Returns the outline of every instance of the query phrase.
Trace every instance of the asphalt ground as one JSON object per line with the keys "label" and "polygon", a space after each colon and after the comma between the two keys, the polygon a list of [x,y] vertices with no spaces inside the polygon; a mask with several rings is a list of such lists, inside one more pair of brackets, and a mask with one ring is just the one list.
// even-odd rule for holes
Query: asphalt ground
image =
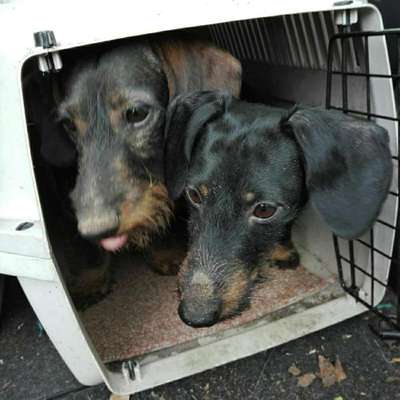
{"label": "asphalt ground", "polygon": [[[369,325],[375,321],[375,317],[368,312],[360,316],[275,348],[218,368],[134,395],[132,400],[213,400],[219,399],[240,400],[245,399],[314,400],[348,400],[359,399],[388,400],[400,398],[400,344],[384,342],[371,331]],[[84,387],[74,379],[43,330],[18,284],[15,278],[7,278],[5,297],[1,317],[0,340],[0,400],[37,400],[41,399],[78,400],[99,400],[108,399],[110,395],[104,385],[93,387]],[[288,371],[294,364],[300,371],[300,376],[306,373],[315,373],[319,372],[318,355],[322,355],[333,362],[339,356],[346,376],[345,380],[325,388],[320,378],[316,378],[308,387],[298,386],[298,379]]]}

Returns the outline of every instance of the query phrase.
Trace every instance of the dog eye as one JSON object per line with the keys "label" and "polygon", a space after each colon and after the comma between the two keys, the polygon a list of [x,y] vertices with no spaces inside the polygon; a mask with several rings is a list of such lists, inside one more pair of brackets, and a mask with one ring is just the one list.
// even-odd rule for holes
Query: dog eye
{"label": "dog eye", "polygon": [[125,117],[128,123],[132,123],[132,124],[141,122],[145,120],[149,112],[149,106],[145,105],[146,104],[142,104],[130,108],[126,110],[125,115]]}
{"label": "dog eye", "polygon": [[61,120],[61,123],[65,130],[71,132],[76,132],[77,128],[73,120],[69,118],[65,118]]}
{"label": "dog eye", "polygon": [[277,209],[277,207],[267,203],[260,203],[255,206],[255,207],[253,211],[253,216],[254,216],[259,219],[265,220],[270,218],[276,213]]}
{"label": "dog eye", "polygon": [[193,205],[197,207],[202,203],[202,199],[201,195],[196,188],[187,188],[186,190],[186,194],[188,198]]}

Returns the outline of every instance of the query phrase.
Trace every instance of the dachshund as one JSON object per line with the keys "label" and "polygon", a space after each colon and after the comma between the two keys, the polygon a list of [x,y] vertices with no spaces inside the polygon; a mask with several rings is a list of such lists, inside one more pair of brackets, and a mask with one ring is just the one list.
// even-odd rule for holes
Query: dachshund
{"label": "dachshund", "polygon": [[177,97],[170,105],[167,116],[165,161],[166,185],[171,198],[176,199],[184,192],[190,206],[189,229],[189,251],[178,273],[178,285],[180,293],[179,315],[186,324],[195,327],[209,326],[239,313],[249,305],[252,291],[266,261],[281,258],[295,266],[297,253],[291,241],[291,227],[308,200],[334,234],[347,239],[357,238],[369,228],[379,213],[388,192],[392,175],[392,164],[387,131],[373,122],[349,116],[337,111],[314,108],[295,108],[288,110],[240,101],[228,93],[217,91],[203,91]]}

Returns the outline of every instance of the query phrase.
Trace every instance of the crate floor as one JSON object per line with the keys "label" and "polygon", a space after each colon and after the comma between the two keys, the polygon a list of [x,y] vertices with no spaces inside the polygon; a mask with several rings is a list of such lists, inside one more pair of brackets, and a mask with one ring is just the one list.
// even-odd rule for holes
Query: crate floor
{"label": "crate floor", "polygon": [[181,321],[177,313],[178,299],[175,277],[158,275],[149,269],[143,262],[124,256],[117,259],[113,264],[115,282],[112,292],[99,302],[82,312],[83,322],[103,361],[108,362],[126,359],[187,342],[231,328],[251,322],[325,288],[331,282],[310,273],[303,267],[293,270],[284,270],[270,269],[268,279],[255,289],[251,307],[238,317],[220,323],[208,328],[190,328]]}

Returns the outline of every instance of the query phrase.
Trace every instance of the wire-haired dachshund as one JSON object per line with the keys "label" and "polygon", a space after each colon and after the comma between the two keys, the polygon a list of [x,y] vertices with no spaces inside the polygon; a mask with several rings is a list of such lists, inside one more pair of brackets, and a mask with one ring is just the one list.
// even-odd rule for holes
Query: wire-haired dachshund
{"label": "wire-haired dachshund", "polygon": [[[168,35],[156,35],[138,39],[106,52],[77,66],[68,80],[65,89],[65,96],[58,108],[58,114],[60,122],[75,144],[78,155],[78,175],[71,196],[80,234],[85,238],[97,241],[107,251],[117,251],[129,243],[141,248],[147,247],[153,235],[163,231],[167,225],[171,215],[171,202],[164,184],[163,157],[165,112],[170,99],[176,95],[202,89],[222,89],[239,96],[241,81],[241,65],[233,56],[207,42]],[[59,155],[47,154],[47,158],[57,165]]]}
{"label": "wire-haired dachshund", "polygon": [[178,198],[184,191],[191,206],[189,225],[190,244],[188,254],[179,271],[178,282],[181,297],[178,311],[183,321],[193,327],[209,326],[220,320],[237,314],[249,304],[251,293],[263,263],[268,259],[279,258],[278,252],[296,252],[290,243],[291,227],[308,199],[333,233],[344,238],[355,238],[362,234],[374,221],[388,192],[392,174],[392,165],[388,136],[385,129],[369,121],[351,117],[336,111],[309,108],[286,110],[240,101],[228,94],[217,92],[201,92],[178,97],[171,103],[167,116],[166,185],[172,198]]}

